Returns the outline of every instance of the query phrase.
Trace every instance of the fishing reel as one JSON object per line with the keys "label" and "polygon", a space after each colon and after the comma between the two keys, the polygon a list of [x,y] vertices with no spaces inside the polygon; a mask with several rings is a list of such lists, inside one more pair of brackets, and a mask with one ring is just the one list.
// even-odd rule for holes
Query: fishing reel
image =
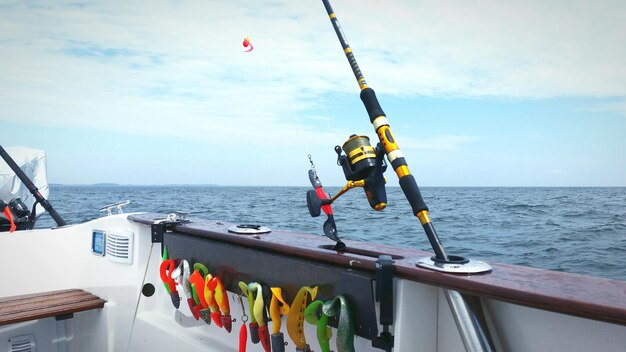
{"label": "fishing reel", "polygon": [[325,197],[324,193],[316,190],[321,186],[314,171],[310,169],[310,179],[316,191],[312,190],[307,193],[307,205],[311,216],[316,217],[321,214],[321,209],[326,206],[331,204],[338,198],[349,190],[356,187],[362,187],[364,190],[369,203],[372,208],[377,211],[383,210],[387,204],[387,199],[385,187],[386,180],[383,174],[386,171],[387,165],[384,159],[385,152],[380,143],[374,149],[371,145],[367,136],[353,135],[341,146],[336,146],[335,150],[338,155],[337,164],[342,166],[345,177],[348,182],[336,195],[331,198]]}
{"label": "fishing reel", "polygon": [[354,187],[363,187],[370,206],[377,211],[383,210],[387,204],[387,198],[385,188],[386,181],[383,174],[386,171],[387,165],[384,160],[385,151],[379,142],[375,149],[371,145],[368,137],[360,135],[351,135],[341,148],[337,145],[334,150],[338,155],[337,163],[342,167],[345,177],[348,182],[336,197],[338,197]]}
{"label": "fishing reel", "polygon": [[309,177],[314,189],[307,192],[307,206],[311,216],[315,217],[320,216],[322,209],[328,217],[323,227],[325,235],[337,242],[337,248],[346,247],[338,237],[331,206],[334,201],[351,189],[357,187],[363,187],[369,203],[373,209],[379,211],[384,209],[388,203],[385,188],[386,181],[383,174],[386,170],[387,166],[384,160],[385,151],[379,142],[375,149],[371,145],[367,136],[357,135],[351,135],[342,147],[336,146],[335,150],[338,156],[337,163],[342,167],[347,183],[332,199],[323,189],[312,162],[312,168],[309,172]]}
{"label": "fishing reel", "polygon": [[0,231],[9,231],[13,224],[17,230],[33,229],[35,218],[35,208],[38,203],[34,203],[32,213],[28,208],[26,204],[19,198],[13,198],[9,203],[5,203],[0,199],[0,213],[4,213],[4,217],[0,218]]}

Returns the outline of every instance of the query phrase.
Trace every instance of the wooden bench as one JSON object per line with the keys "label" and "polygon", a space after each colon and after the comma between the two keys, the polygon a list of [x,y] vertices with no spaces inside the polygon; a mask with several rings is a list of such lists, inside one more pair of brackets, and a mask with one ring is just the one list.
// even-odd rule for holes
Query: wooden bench
{"label": "wooden bench", "polygon": [[58,321],[72,317],[73,313],[100,308],[103,308],[106,301],[88,292],[78,289],[54,291],[1,298],[0,299],[0,326],[27,321],[51,317],[55,317]]}

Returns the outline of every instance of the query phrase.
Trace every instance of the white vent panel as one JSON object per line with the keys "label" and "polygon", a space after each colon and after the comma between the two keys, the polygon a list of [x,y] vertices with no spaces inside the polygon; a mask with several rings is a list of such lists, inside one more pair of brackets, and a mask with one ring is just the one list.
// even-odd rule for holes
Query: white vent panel
{"label": "white vent panel", "polygon": [[133,232],[123,229],[111,229],[106,232],[106,257],[112,261],[127,264],[133,264],[134,235]]}
{"label": "white vent panel", "polygon": [[35,335],[31,334],[29,335],[25,335],[13,337],[8,340],[8,344],[7,349],[8,352],[36,352]]}

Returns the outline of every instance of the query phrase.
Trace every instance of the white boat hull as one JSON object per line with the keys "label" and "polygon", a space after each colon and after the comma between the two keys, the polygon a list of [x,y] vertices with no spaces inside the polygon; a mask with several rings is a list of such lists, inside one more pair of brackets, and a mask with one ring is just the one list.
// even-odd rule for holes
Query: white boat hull
{"label": "white boat hull", "polygon": [[[237,351],[242,312],[233,292],[229,293],[232,318],[236,319],[231,333],[200,321],[195,320],[184,302],[178,311],[173,307],[159,277],[161,244],[151,242],[151,230],[149,226],[128,220],[124,213],[58,229],[24,231],[0,236],[0,256],[4,273],[0,293],[0,298],[4,297],[79,287],[106,300],[104,308],[77,313],[70,319],[60,321],[50,318],[0,326],[0,351],[7,345],[9,339],[22,335],[35,334],[37,343],[37,351],[54,351],[65,348],[69,351]],[[538,309],[481,296],[483,309],[487,313],[490,330],[493,334],[497,351],[623,351],[626,344],[626,325]],[[397,277],[394,281],[394,323],[391,330],[395,338],[394,351],[461,351],[465,349],[441,287]],[[93,229],[108,230],[121,229],[134,232],[134,246],[131,264],[124,264],[93,254],[91,249]],[[371,347],[371,341],[356,336],[355,343],[356,351],[381,351]],[[306,324],[306,337],[313,350],[318,350],[314,326]],[[142,294],[142,286],[147,283],[153,284],[157,290],[151,298]],[[285,333],[286,351],[294,351],[295,347]],[[248,341],[248,351],[262,351],[261,344],[255,345]],[[334,350],[334,336],[331,345]]]}

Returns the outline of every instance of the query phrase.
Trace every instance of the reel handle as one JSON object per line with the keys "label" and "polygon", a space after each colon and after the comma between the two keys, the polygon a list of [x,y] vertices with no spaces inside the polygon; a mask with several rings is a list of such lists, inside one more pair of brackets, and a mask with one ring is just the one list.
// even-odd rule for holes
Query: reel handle
{"label": "reel handle", "polygon": [[312,217],[317,217],[321,214],[321,210],[323,206],[331,204],[331,199],[321,199],[317,194],[316,190],[309,190],[306,197],[307,201],[307,205],[309,212]]}

